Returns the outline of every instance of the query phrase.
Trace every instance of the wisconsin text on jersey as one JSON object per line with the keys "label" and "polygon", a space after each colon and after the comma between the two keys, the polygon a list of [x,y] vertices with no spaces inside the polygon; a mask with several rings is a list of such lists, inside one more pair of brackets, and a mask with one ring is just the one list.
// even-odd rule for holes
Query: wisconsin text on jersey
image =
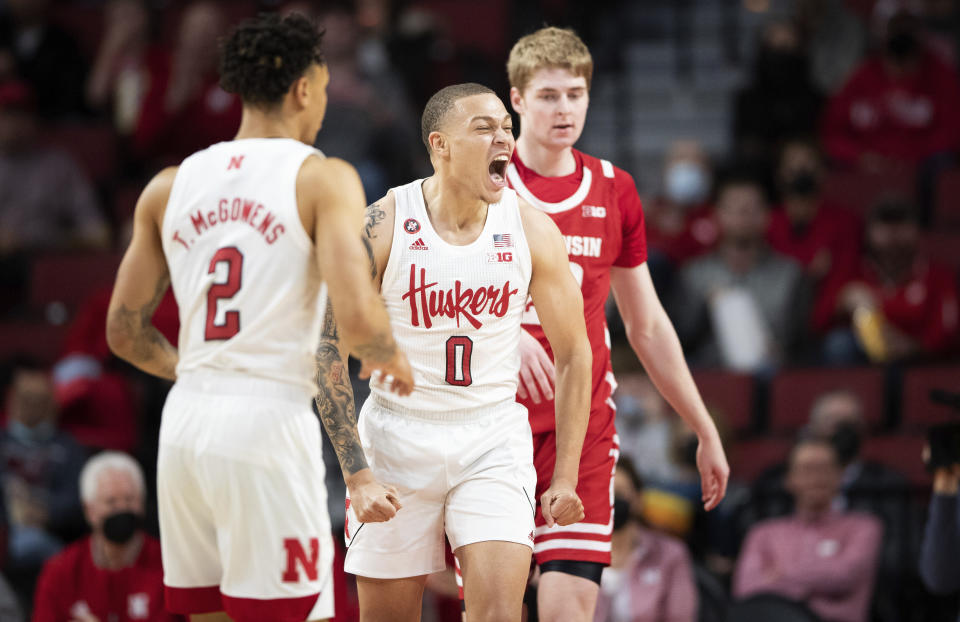
{"label": "wisconsin text on jersey", "polygon": [[[189,215],[195,234],[199,236],[216,225],[231,222],[242,222],[250,226],[264,236],[265,241],[269,244],[273,244],[285,231],[284,224],[276,222],[276,216],[262,204],[254,200],[244,199],[237,197],[231,200],[226,198],[219,199],[217,209],[206,211],[200,209]],[[177,229],[173,234],[172,239],[189,249],[193,242],[193,238],[185,239]]]}
{"label": "wisconsin text on jersey", "polygon": [[500,289],[493,285],[476,289],[464,288],[459,278],[455,281],[453,289],[444,290],[436,288],[437,282],[426,283],[426,268],[419,268],[419,284],[417,280],[418,270],[416,264],[411,264],[410,269],[409,290],[402,296],[403,300],[409,300],[412,326],[421,326],[421,314],[423,326],[428,329],[432,327],[432,318],[443,316],[456,320],[458,327],[462,317],[477,330],[484,324],[476,317],[484,313],[500,318],[505,316],[509,308],[510,297],[518,293],[518,289],[511,289],[509,279]]}
{"label": "wisconsin text on jersey", "polygon": [[564,235],[568,256],[574,256],[597,257],[601,257],[602,238],[598,237],[584,236]]}

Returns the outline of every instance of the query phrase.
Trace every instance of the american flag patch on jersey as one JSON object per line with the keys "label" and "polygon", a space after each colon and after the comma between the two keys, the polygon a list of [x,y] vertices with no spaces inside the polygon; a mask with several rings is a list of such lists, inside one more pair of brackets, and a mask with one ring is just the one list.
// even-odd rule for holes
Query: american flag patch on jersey
{"label": "american flag patch on jersey", "polygon": [[495,248],[505,248],[513,246],[511,234],[493,234],[493,240]]}

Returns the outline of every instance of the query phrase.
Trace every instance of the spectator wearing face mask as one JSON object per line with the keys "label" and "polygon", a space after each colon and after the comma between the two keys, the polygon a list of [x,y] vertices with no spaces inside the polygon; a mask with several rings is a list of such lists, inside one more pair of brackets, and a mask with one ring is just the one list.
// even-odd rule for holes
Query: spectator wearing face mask
{"label": "spectator wearing face mask", "polygon": [[955,151],[960,145],[960,117],[955,113],[960,107],[960,81],[953,70],[923,45],[920,21],[910,11],[896,11],[878,34],[880,39],[877,52],[863,62],[829,103],[822,124],[822,139],[826,151],[833,160],[874,173],[901,165],[916,165],[934,156]]}
{"label": "spectator wearing face mask", "polygon": [[840,488],[842,468],[834,446],[824,439],[811,437],[800,440],[791,452],[786,482],[794,501],[794,512],[787,517],[760,522],[749,531],[738,563],[732,591],[737,599],[761,593],[771,593],[805,603],[824,620],[832,622],[867,622],[881,543],[882,527],[879,520],[869,514],[833,510],[833,501]]}
{"label": "spectator wearing face mask", "polygon": [[614,482],[614,508],[611,565],[604,569],[594,618],[595,622],[636,622],[658,620],[674,622],[693,622],[696,618],[698,601],[689,554],[681,541],[642,526],[636,518],[641,502],[642,482],[628,459],[622,457],[617,464]]}
{"label": "spectator wearing face mask", "polygon": [[842,207],[823,198],[821,194],[821,187],[825,171],[821,154],[815,142],[804,139],[791,139],[782,147],[776,176],[782,202],[780,208],[771,213],[768,241],[773,249],[796,260],[805,267],[811,282],[819,286],[829,278],[849,275],[855,268],[858,259],[861,226],[857,217]]}
{"label": "spectator wearing face mask", "polygon": [[763,28],[751,83],[736,95],[733,132],[737,154],[741,159],[760,162],[772,161],[776,156],[777,147],[787,137],[814,133],[823,103],[823,96],[811,82],[809,65],[800,31],[795,23],[788,21],[775,21]]}
{"label": "spectator wearing face mask", "polygon": [[865,250],[853,274],[830,284],[819,299],[814,317],[815,328],[823,332],[830,331],[825,340],[824,359],[829,364],[856,364],[868,359],[879,362],[942,357],[956,351],[960,325],[958,310],[960,302],[955,276],[948,267],[927,258],[921,250],[920,231],[917,214],[912,205],[901,199],[882,199],[872,210],[867,221],[864,239]]}
{"label": "spectator wearing face mask", "polygon": [[159,542],[139,529],[143,520],[145,495],[144,478],[141,468],[129,455],[118,452],[104,452],[89,459],[80,475],[80,487],[86,519],[92,533],[48,561],[40,577],[35,596],[33,622],[61,622],[65,620],[84,622],[172,621],[181,619],[165,612],[163,596],[163,575]]}

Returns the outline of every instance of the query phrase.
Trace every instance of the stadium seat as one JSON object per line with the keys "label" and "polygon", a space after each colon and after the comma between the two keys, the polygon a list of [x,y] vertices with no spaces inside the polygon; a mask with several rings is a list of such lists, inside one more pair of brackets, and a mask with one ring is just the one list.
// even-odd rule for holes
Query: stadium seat
{"label": "stadium seat", "polygon": [[59,147],[68,153],[88,176],[94,184],[103,185],[111,181],[116,171],[118,161],[116,136],[111,126],[107,124],[64,124],[50,127],[44,131],[43,139],[45,143]]}
{"label": "stadium seat", "polygon": [[43,255],[36,258],[33,265],[31,276],[29,302],[34,309],[43,309],[50,303],[59,302],[65,305],[68,312],[74,311],[90,294],[98,288],[112,283],[119,265],[120,255],[109,252],[95,252],[91,253],[72,253]]}
{"label": "stadium seat", "polygon": [[750,430],[753,426],[753,401],[755,384],[753,376],[718,370],[702,370],[694,372],[694,379],[708,409],[717,413],[732,431],[739,434]]}
{"label": "stadium seat", "polygon": [[6,359],[12,356],[21,354],[33,357],[46,364],[54,362],[61,352],[65,331],[65,327],[37,321],[8,321],[0,323],[0,359]]}
{"label": "stadium seat", "polygon": [[947,265],[956,272],[960,273],[960,230],[956,231],[930,231],[924,233],[921,243],[921,247],[932,259]]}
{"label": "stadium seat", "polygon": [[933,223],[936,228],[948,227],[953,228],[960,228],[960,167],[943,172],[939,177],[936,194]]}
{"label": "stadium seat", "polygon": [[765,469],[785,461],[793,444],[792,440],[784,438],[756,438],[737,441],[731,447],[730,455],[731,475],[736,479],[743,482],[753,482]]}
{"label": "stadium seat", "polygon": [[824,180],[823,194],[826,199],[844,206],[862,215],[866,214],[876,201],[885,196],[895,195],[913,199],[916,193],[916,175],[911,171],[902,171],[896,170],[877,174],[869,174],[852,171],[842,171],[830,173]]}
{"label": "stadium seat", "polygon": [[909,429],[922,429],[934,424],[950,422],[960,422],[960,414],[946,406],[932,403],[929,396],[932,389],[939,389],[960,393],[960,365],[948,366],[926,367],[910,369],[905,373],[903,388],[903,398],[901,410],[903,425]]}
{"label": "stadium seat", "polygon": [[825,392],[840,389],[849,390],[859,396],[864,405],[864,413],[867,423],[872,427],[877,427],[882,423],[884,414],[884,379],[882,370],[870,368],[850,368],[848,369],[802,369],[783,371],[774,378],[771,389],[770,426],[775,433],[793,433],[807,423],[811,407],[816,399]]}
{"label": "stadium seat", "polygon": [[931,481],[930,475],[926,472],[922,459],[922,452],[926,439],[921,435],[896,435],[871,437],[864,440],[861,455],[867,460],[878,462],[899,472],[906,476],[911,483],[920,486],[927,486]]}

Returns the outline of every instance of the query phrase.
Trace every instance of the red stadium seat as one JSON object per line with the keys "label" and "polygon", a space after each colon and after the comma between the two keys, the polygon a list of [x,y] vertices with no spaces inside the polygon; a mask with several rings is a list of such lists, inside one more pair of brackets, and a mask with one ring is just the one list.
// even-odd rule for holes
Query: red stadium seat
{"label": "red stadium seat", "polygon": [[770,467],[786,461],[793,443],[791,440],[783,438],[755,438],[757,439],[741,440],[733,443],[730,449],[730,455],[731,477],[743,482],[752,482],[765,470]]}
{"label": "red stadium seat", "polygon": [[931,258],[948,266],[956,272],[960,273],[960,231],[950,232],[938,231],[924,232],[921,243],[921,247],[926,254]]}
{"label": "red stadium seat", "polygon": [[881,463],[901,473],[908,478],[911,483],[926,486],[931,482],[930,475],[926,472],[922,459],[922,451],[926,441],[925,436],[915,435],[897,435],[872,437],[865,439],[861,452],[862,457],[867,460]]}
{"label": "red stadium seat", "polygon": [[119,265],[119,255],[108,252],[82,253],[52,254],[39,257],[34,261],[31,278],[29,302],[34,308],[41,309],[54,302],[64,303],[69,311],[73,311],[96,289],[112,283]]}
{"label": "red stadium seat", "polygon": [[960,414],[946,406],[932,403],[929,398],[930,390],[938,389],[960,393],[960,365],[916,368],[908,370],[905,375],[903,388],[902,417],[905,427],[919,429],[935,424],[949,422],[960,422]]}
{"label": "red stadium seat", "polygon": [[934,217],[934,227],[941,227],[960,228],[960,167],[943,172],[940,176],[937,187]]}
{"label": "red stadium seat", "polygon": [[717,370],[703,370],[694,372],[694,379],[708,409],[715,411],[726,424],[736,433],[741,433],[749,430],[753,423],[753,400],[755,383],[753,377],[749,375]]}
{"label": "red stadium seat", "polygon": [[773,431],[779,433],[792,433],[807,423],[811,407],[816,399],[825,392],[840,389],[850,390],[862,400],[864,407],[864,415],[869,426],[876,427],[882,422],[884,402],[884,380],[882,370],[870,368],[852,368],[848,369],[813,369],[791,370],[782,372],[774,378],[771,389],[770,426]]}
{"label": "red stadium seat", "polygon": [[44,142],[59,147],[68,153],[95,184],[103,184],[111,180],[116,170],[118,161],[116,136],[112,127],[107,124],[66,124],[51,127],[44,132]]}
{"label": "red stadium seat", "polygon": [[47,364],[54,362],[61,352],[66,327],[52,325],[45,322],[27,321],[10,321],[0,323],[0,358],[4,359],[14,355],[21,354],[29,355]]}
{"label": "red stadium seat", "polygon": [[878,199],[893,195],[913,199],[916,193],[916,175],[911,171],[894,170],[878,174],[870,174],[852,171],[841,171],[828,174],[824,181],[823,194],[826,199],[844,206],[862,215],[866,214]]}

